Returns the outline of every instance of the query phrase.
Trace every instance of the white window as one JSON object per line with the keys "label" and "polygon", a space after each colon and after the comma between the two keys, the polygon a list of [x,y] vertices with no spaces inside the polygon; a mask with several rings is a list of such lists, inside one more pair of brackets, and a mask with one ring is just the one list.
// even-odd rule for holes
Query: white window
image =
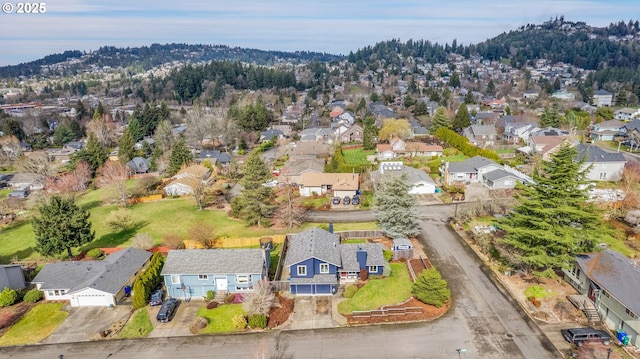
{"label": "white window", "polygon": [[607,177],[606,173],[600,173],[599,175],[599,179],[606,179]]}
{"label": "white window", "polygon": [[325,274],[329,273],[329,264],[325,263],[321,263],[319,267],[320,272],[321,274]]}
{"label": "white window", "polygon": [[627,309],[626,308],[626,312],[631,318],[635,318],[637,317],[631,310]]}
{"label": "white window", "polygon": [[513,183],[513,181],[511,180],[505,180],[505,185],[512,185]]}
{"label": "white window", "polygon": [[54,292],[51,290],[49,290],[48,293],[49,296],[54,296]]}
{"label": "white window", "polygon": [[200,274],[199,276],[198,274],[198,279],[201,280],[208,280],[208,275],[204,275]]}
{"label": "white window", "polygon": [[369,272],[377,273],[378,271],[378,266],[369,266],[368,269]]}
{"label": "white window", "polygon": [[300,276],[306,276],[307,274],[307,269],[306,265],[301,265],[297,266],[297,275]]}
{"label": "white window", "polygon": [[249,275],[236,275],[236,282],[239,283],[248,283],[249,281]]}
{"label": "white window", "polygon": [[180,276],[178,275],[171,275],[171,283],[174,284],[180,284],[181,282],[180,280]]}

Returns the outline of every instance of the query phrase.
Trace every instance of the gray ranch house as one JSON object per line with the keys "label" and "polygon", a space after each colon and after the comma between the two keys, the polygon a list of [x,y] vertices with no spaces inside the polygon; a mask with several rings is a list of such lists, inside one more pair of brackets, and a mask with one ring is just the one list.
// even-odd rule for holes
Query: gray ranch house
{"label": "gray ranch house", "polygon": [[255,283],[267,277],[269,262],[269,251],[260,249],[187,249],[185,250],[170,250],[161,273],[166,287],[168,296],[172,298],[188,299],[193,298],[204,298],[209,290],[219,293],[243,293],[252,292]]}
{"label": "gray ranch house", "polygon": [[113,306],[128,294],[138,274],[145,269],[149,262],[152,253],[131,247],[130,247],[108,255],[103,261],[64,261],[45,265],[32,281],[39,290],[43,291],[46,300],[69,300],[72,307],[85,306]]}

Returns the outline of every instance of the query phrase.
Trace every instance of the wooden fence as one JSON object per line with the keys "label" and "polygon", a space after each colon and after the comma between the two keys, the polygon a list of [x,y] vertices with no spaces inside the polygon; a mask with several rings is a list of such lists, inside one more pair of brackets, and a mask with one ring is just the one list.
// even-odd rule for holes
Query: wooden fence
{"label": "wooden fence", "polygon": [[290,289],[290,283],[286,281],[271,281],[269,282],[271,286],[273,291],[289,291]]}
{"label": "wooden fence", "polygon": [[154,194],[156,195],[151,195],[143,197],[135,198],[128,199],[128,204],[131,205],[138,203],[141,203],[154,201],[158,201],[163,199],[163,195],[161,194]]}
{"label": "wooden fence", "polygon": [[283,241],[281,250],[280,251],[279,259],[273,279],[277,281],[281,278],[284,265],[285,257],[288,250],[289,240],[290,239],[289,235],[286,235]]}
{"label": "wooden fence", "polygon": [[347,231],[336,232],[334,233],[339,235],[341,240],[353,238],[382,238],[386,237],[385,232],[381,230],[355,230],[351,231]]}
{"label": "wooden fence", "polygon": [[[247,247],[256,246],[260,244],[260,238],[268,237],[272,238],[274,244],[280,244],[284,243],[286,235],[271,235],[269,236],[256,237],[238,238],[221,238],[216,241],[214,248],[232,248]],[[186,249],[201,249],[205,247],[199,241],[195,240],[184,240],[183,243]]]}
{"label": "wooden fence", "polygon": [[400,316],[410,314],[423,314],[423,308],[419,307],[400,307],[398,308],[385,308],[376,310],[366,311],[353,311],[352,313],[354,317],[370,317],[393,316]]}

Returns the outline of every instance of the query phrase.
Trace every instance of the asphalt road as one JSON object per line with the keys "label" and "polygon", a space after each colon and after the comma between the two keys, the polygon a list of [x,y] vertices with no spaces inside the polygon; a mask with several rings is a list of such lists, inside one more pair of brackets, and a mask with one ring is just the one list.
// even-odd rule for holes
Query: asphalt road
{"label": "asphalt road", "polygon": [[544,359],[561,357],[538,328],[483,270],[483,266],[468,247],[459,241],[446,223],[456,206],[434,206],[422,209],[420,227],[424,234],[425,247],[432,261],[449,281],[454,302],[453,308],[443,317],[433,322],[406,324],[292,331],[271,331],[251,334],[117,340],[4,348],[0,348],[0,358],[49,358],[139,358],[161,359],[168,358],[324,358],[388,358],[401,359],[405,358],[514,359]]}

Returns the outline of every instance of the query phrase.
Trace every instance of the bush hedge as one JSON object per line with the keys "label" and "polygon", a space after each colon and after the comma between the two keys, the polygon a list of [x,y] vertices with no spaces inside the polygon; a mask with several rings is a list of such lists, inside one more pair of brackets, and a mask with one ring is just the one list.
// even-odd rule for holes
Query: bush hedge
{"label": "bush hedge", "polygon": [[467,138],[458,134],[454,131],[447,128],[441,127],[436,131],[435,135],[444,142],[464,153],[465,155],[470,157],[481,156],[495,161],[501,164],[502,160],[495,152],[486,149],[482,149],[468,142]]}
{"label": "bush hedge", "polygon": [[351,285],[347,287],[346,288],[343,294],[343,297],[348,298],[352,298],[358,290],[359,288],[355,285]]}
{"label": "bush hedge", "polygon": [[43,295],[43,292],[37,289],[31,289],[24,295],[23,300],[27,302],[34,303],[35,303],[42,299]]}
{"label": "bush hedge", "polygon": [[252,314],[249,318],[249,319],[248,323],[251,328],[266,328],[267,324],[267,316],[263,314]]}
{"label": "bush hedge", "polygon": [[0,292],[0,307],[5,307],[13,305],[17,300],[18,299],[18,295],[17,291],[14,290],[7,287],[6,286],[2,292]]}

